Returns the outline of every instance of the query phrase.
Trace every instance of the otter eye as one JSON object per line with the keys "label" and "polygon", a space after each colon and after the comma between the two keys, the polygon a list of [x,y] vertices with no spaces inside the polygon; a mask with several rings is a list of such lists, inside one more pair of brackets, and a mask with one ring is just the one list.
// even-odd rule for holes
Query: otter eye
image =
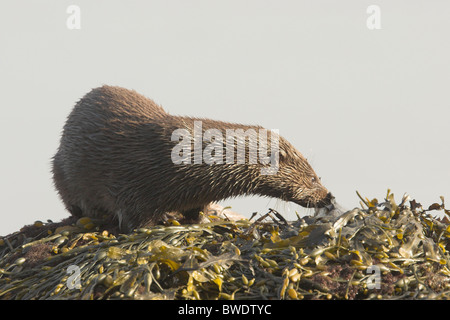
{"label": "otter eye", "polygon": [[311,180],[312,183],[316,183],[317,181],[316,177],[312,177]]}

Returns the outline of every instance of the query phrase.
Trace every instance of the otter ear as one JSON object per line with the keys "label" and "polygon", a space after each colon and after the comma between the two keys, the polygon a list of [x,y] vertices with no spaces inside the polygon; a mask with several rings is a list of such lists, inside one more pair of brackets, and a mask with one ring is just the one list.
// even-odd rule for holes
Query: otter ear
{"label": "otter ear", "polygon": [[287,156],[287,155],[286,151],[280,148],[279,151],[279,157],[280,161],[282,161],[286,160]]}
{"label": "otter ear", "polygon": [[280,148],[278,151],[278,159],[274,159],[277,153],[274,153],[269,150],[268,153],[268,157],[270,157],[270,159],[271,163],[275,163],[276,161],[280,162],[284,162],[287,158],[287,154],[286,151]]}

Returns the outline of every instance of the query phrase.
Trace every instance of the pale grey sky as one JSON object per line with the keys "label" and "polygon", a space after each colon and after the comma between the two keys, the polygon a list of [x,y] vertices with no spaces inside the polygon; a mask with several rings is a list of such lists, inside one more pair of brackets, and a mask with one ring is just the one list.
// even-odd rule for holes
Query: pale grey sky
{"label": "pale grey sky", "polygon": [[[276,129],[306,156],[324,183],[342,205],[349,208],[358,206],[357,189],[363,196],[382,198],[390,187],[399,200],[405,191],[425,205],[440,201],[438,196],[443,195],[450,201],[450,137],[448,128],[450,117],[449,93],[450,75],[450,2],[433,0],[367,1],[363,0],[341,1],[322,0],[306,1],[179,0],[133,1],[96,0],[62,1],[2,1],[0,13],[0,77],[1,99],[0,140],[2,151],[0,161],[0,235],[5,235],[37,220],[59,220],[68,216],[52,185],[50,161],[58,146],[60,134],[66,118],[76,101],[92,88],[104,84],[118,85],[136,90],[160,103],[169,113],[206,117],[228,121],[262,125],[269,129]],[[254,197],[222,202],[248,217],[252,211],[265,212],[269,206],[277,208],[289,218],[295,218],[294,211],[304,214],[311,212],[292,204],[286,205],[274,200]],[[67,8],[72,4],[79,5],[81,30],[67,29]],[[370,30],[365,23],[370,15],[366,11],[371,4],[380,7],[381,29]]]}

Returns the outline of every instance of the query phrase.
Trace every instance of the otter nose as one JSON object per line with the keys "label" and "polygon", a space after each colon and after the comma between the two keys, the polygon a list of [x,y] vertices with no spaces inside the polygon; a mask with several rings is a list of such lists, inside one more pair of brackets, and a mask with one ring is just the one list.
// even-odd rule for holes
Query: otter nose
{"label": "otter nose", "polygon": [[319,201],[318,205],[319,209],[320,207],[324,207],[333,203],[335,198],[332,194],[331,192],[328,192],[326,196],[321,200]]}
{"label": "otter nose", "polygon": [[335,200],[335,197],[331,194],[333,193],[329,192],[328,193],[326,197],[327,201],[329,201],[331,203],[334,198]]}

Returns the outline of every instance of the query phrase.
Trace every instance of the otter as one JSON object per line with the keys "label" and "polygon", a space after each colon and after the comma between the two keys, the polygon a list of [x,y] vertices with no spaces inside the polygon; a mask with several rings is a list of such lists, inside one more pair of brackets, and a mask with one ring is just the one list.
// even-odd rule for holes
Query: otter
{"label": "otter", "polygon": [[[222,139],[223,149],[214,144],[213,159],[234,161],[201,162],[189,153],[174,161],[182,152],[186,146],[198,146],[194,124],[201,124],[201,135],[207,132],[224,133],[228,130],[244,130],[253,134],[264,128],[260,126],[231,123],[208,119],[170,115],[158,104],[133,90],[106,85],[92,90],[78,101],[69,115],[63,129],[59,147],[53,158],[52,168],[54,185],[68,211],[75,217],[111,218],[123,233],[138,228],[163,223],[169,214],[175,212],[182,215],[184,224],[199,222],[200,213],[211,203],[228,198],[246,195],[257,195],[277,198],[293,202],[305,207],[323,207],[330,204],[332,197],[305,158],[284,138],[274,133],[267,138],[268,144],[278,139],[278,148],[268,150],[267,155],[272,161],[276,156],[277,170],[265,175],[261,169],[270,167],[269,161],[252,162],[247,152],[243,163],[238,161],[238,153],[230,155],[219,150],[237,151],[237,139]],[[180,139],[173,134],[180,131],[194,136],[193,142],[187,142],[180,149]],[[244,146],[250,150],[257,139],[246,137]],[[200,141],[203,150],[215,139]]]}

